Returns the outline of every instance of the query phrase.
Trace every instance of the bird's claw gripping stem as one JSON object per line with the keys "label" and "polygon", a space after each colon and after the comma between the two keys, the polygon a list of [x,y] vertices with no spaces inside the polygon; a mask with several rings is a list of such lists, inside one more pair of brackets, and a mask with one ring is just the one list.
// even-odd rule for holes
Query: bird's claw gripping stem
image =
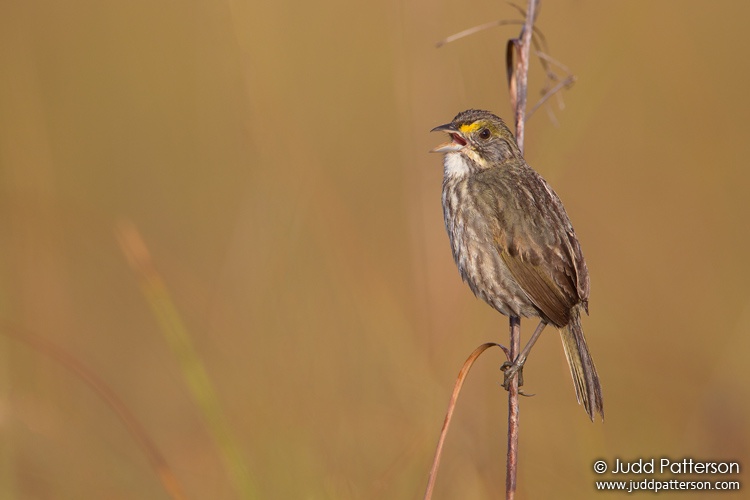
{"label": "bird's claw gripping stem", "polygon": [[516,373],[518,373],[518,387],[521,387],[523,384],[523,363],[512,363],[507,361],[502,364],[500,368],[504,373],[504,378],[503,387],[507,390],[509,390],[511,380]]}

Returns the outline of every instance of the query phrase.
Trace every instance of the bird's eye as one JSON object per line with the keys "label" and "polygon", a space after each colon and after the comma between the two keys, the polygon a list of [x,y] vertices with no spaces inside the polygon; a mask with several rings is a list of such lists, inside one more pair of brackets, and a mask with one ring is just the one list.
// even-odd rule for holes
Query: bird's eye
{"label": "bird's eye", "polygon": [[488,128],[484,128],[480,130],[479,134],[479,138],[483,140],[487,140],[489,139],[491,134],[489,129]]}

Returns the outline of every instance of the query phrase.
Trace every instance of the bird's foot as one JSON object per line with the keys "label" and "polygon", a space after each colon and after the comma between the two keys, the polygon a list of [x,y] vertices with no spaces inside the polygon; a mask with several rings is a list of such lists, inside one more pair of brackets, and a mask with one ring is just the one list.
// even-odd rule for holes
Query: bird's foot
{"label": "bird's foot", "polygon": [[512,363],[507,361],[502,364],[500,368],[504,373],[504,378],[503,387],[507,390],[509,390],[510,384],[513,377],[517,372],[518,376],[518,387],[521,387],[523,384],[523,363]]}

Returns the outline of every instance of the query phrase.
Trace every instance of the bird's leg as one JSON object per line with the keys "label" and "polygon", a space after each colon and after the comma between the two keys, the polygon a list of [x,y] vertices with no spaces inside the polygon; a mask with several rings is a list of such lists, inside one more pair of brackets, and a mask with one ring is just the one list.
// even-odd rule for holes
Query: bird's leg
{"label": "bird's leg", "polygon": [[504,373],[504,378],[503,387],[508,391],[510,381],[515,374],[518,373],[519,381],[519,387],[523,385],[523,372],[522,370],[530,351],[547,324],[546,320],[541,320],[539,324],[526,345],[522,351],[514,361],[513,363],[507,361],[501,365],[501,369]]}

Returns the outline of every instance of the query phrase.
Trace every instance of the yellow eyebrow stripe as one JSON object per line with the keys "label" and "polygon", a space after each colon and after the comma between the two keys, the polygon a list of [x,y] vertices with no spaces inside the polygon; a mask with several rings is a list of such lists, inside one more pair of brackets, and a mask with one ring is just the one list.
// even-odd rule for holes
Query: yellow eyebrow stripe
{"label": "yellow eyebrow stripe", "polygon": [[477,130],[483,126],[483,123],[478,121],[479,122],[475,122],[468,124],[464,124],[459,127],[460,132],[464,134],[469,134]]}

